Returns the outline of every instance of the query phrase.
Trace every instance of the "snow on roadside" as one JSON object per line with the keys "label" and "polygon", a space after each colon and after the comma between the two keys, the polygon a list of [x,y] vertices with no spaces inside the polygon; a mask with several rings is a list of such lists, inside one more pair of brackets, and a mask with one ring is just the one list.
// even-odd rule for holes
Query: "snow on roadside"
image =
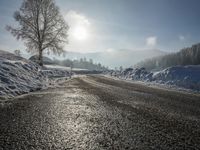
{"label": "snow on roadside", "polygon": [[200,91],[200,65],[192,66],[176,66],[167,68],[161,71],[155,72],[149,72],[144,69],[146,68],[135,68],[137,69],[132,68],[128,68],[121,72],[117,71],[113,71],[106,74],[122,79],[129,80],[137,81],[141,81],[148,84],[155,85],[161,85],[162,87],[164,86],[168,88],[179,89],[185,89],[195,91]]}
{"label": "snow on roadside", "polygon": [[[71,71],[71,68],[69,67],[62,66],[56,65],[45,65],[46,68],[55,69],[53,68],[64,70]],[[72,68],[72,72],[73,71],[88,71],[88,69],[74,68]]]}
{"label": "snow on roadside", "polygon": [[192,65],[190,66],[178,66],[170,67],[161,71],[157,72],[154,73],[152,77],[152,81],[154,81],[158,83],[170,85],[175,85],[179,87],[181,87],[192,90],[196,91],[200,91],[200,65],[195,65],[197,66]]}
{"label": "snow on roadside", "polygon": [[23,58],[10,53],[4,51],[0,51],[0,98],[10,98],[19,95],[38,90],[45,88],[46,88],[50,85],[55,85],[55,82],[54,77],[65,77],[70,76],[68,72],[63,70],[49,69],[48,70],[40,67],[40,66],[33,62]]}

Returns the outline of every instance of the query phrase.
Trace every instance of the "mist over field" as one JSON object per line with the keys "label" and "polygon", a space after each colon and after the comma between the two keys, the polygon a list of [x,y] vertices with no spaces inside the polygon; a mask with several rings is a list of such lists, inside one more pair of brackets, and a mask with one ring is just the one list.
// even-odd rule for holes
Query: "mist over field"
{"label": "mist over field", "polygon": [[121,67],[119,66],[128,67],[133,66],[137,63],[143,60],[154,57],[159,56],[161,56],[168,53],[158,50],[154,49],[144,50],[123,50],[125,49],[115,50],[110,49],[102,52],[89,52],[85,53],[75,52],[66,52],[64,58],[62,55],[61,57],[57,56],[50,56],[51,58],[60,59],[78,59],[78,60],[82,58],[92,59],[96,62],[103,62],[103,65],[107,66],[114,69],[116,67]]}

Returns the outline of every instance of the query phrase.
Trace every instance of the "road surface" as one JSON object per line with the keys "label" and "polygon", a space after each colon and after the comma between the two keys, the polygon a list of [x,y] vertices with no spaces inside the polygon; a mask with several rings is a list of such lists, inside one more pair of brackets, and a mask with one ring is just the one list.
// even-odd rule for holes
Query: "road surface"
{"label": "road surface", "polygon": [[149,87],[133,83],[129,83],[122,81],[110,79],[102,76],[90,76],[77,77],[67,81],[61,87],[49,89],[29,94],[15,99],[0,103],[0,149],[6,150],[19,149],[25,149],[29,150],[36,149],[52,149],[66,150],[70,149],[79,150],[107,150],[139,149],[143,150],[154,149],[192,149],[190,150],[200,149],[200,95],[190,94]]}

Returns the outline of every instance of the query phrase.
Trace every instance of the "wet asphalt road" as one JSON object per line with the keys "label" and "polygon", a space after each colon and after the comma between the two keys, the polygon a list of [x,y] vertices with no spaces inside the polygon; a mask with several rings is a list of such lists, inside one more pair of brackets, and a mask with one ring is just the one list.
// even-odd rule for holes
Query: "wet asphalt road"
{"label": "wet asphalt road", "polygon": [[177,92],[161,89],[152,88],[137,84],[107,78],[100,76],[81,76],[70,80],[58,88],[50,89],[37,92],[4,102],[1,102],[0,109],[0,149],[4,150],[21,149],[25,149],[29,150],[36,149],[60,149],[88,150],[111,149],[139,149],[143,150],[154,149],[200,149],[200,95],[189,94],[181,92]]}

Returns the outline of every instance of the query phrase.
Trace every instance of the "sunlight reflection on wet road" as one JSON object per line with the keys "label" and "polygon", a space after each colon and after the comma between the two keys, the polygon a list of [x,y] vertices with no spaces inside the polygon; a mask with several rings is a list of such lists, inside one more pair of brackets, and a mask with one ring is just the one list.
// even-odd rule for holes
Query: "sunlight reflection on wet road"
{"label": "sunlight reflection on wet road", "polygon": [[[199,114],[199,97],[191,95],[184,95],[185,98],[179,97],[175,93],[167,91],[169,98],[164,96],[166,91],[153,89],[140,86],[139,91],[132,84],[122,83],[119,81],[97,77],[84,76],[75,78],[66,82],[64,86],[59,88],[54,88],[19,97],[19,98],[1,103],[0,114],[1,123],[0,124],[0,149],[83,149],[85,150],[108,149],[197,149],[200,147]],[[185,103],[189,99],[196,105],[179,103],[179,99]],[[186,116],[193,116],[195,120]],[[189,113],[185,113],[189,110],[194,110]]]}

